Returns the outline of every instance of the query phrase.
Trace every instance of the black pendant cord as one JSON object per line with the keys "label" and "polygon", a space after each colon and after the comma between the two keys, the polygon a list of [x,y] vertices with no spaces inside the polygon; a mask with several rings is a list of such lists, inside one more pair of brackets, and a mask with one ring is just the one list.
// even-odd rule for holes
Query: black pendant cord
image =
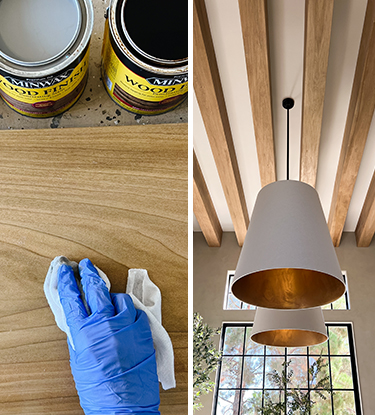
{"label": "black pendant cord", "polygon": [[287,180],[289,180],[289,110],[294,107],[294,100],[291,98],[285,98],[282,102],[282,104],[283,108],[287,110],[287,164],[286,168],[287,174]]}
{"label": "black pendant cord", "polygon": [[287,169],[286,167],[287,175],[287,180],[289,180],[289,109],[287,109]]}

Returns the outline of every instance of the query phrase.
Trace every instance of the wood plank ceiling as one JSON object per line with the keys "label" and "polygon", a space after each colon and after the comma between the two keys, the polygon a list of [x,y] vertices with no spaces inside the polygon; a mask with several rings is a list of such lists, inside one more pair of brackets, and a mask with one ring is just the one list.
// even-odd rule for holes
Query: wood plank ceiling
{"label": "wood plank ceiling", "polygon": [[285,111],[281,107],[281,100],[290,95],[295,101],[295,107],[291,112],[291,179],[304,181],[315,187],[320,196],[334,245],[339,246],[343,231],[355,231],[358,246],[369,246],[375,233],[375,128],[371,128],[375,106],[375,0],[307,0],[303,3],[297,0],[194,0],[194,104],[194,229],[202,231],[209,246],[220,246],[222,231],[235,230],[239,245],[242,245],[257,192],[270,182],[285,179]]}

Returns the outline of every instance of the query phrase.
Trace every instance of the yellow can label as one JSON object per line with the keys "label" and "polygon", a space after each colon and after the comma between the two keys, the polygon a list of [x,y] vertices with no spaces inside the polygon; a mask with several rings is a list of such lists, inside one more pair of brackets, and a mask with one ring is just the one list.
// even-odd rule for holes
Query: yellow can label
{"label": "yellow can label", "polygon": [[[102,56],[102,64],[103,80],[108,92],[115,101],[123,106],[132,107],[131,111],[142,113],[142,111],[134,111],[134,109],[145,109],[145,113],[152,113],[165,112],[166,108],[170,109],[179,104],[188,90],[188,78],[187,74],[165,77],[150,73],[149,77],[141,77],[132,71],[120,61],[113,49],[109,37],[109,25],[107,20],[105,29]],[[156,104],[160,104],[159,109]]]}
{"label": "yellow can label", "polygon": [[63,72],[55,76],[51,76],[37,79],[20,79],[10,75],[0,75],[0,93],[3,92],[6,98],[18,101],[26,104],[30,104],[35,108],[47,108],[53,106],[53,103],[69,95],[81,82],[85,76],[88,68],[89,48],[82,60],[75,68],[68,68]]}

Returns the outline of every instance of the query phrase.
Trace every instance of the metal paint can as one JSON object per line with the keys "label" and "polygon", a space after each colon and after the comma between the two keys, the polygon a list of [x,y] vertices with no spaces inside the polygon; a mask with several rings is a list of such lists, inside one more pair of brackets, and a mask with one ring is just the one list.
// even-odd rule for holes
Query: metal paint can
{"label": "metal paint can", "polygon": [[93,26],[93,8],[91,0],[0,0],[0,94],[5,102],[13,109],[21,114],[37,118],[52,117],[65,111],[75,103],[83,92],[88,76],[89,43]]}
{"label": "metal paint can", "polygon": [[134,113],[145,115],[154,115],[163,113],[175,108],[187,97],[188,81],[188,0],[112,0],[107,10],[102,53],[102,77],[106,90],[113,100],[122,107]]}

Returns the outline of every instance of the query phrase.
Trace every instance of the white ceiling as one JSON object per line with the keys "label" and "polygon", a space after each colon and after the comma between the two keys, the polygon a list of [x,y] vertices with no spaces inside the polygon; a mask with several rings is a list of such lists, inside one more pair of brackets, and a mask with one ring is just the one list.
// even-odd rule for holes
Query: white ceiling
{"label": "white ceiling", "polygon": [[[367,1],[363,0],[335,0],[322,130],[316,188],[320,196],[324,213],[328,218],[351,92]],[[261,188],[252,117],[238,4],[238,0],[206,0],[206,6],[237,157],[247,205],[250,216],[258,192]],[[304,0],[268,0],[268,13],[274,133],[277,171],[277,180],[286,179],[286,111],[281,107],[282,98],[291,97],[295,100],[295,106],[290,112],[290,178],[299,180],[303,59],[304,39]],[[194,148],[222,227],[224,231],[233,231],[233,226],[210,147],[197,101],[194,93],[193,114]],[[374,170],[375,140],[375,126],[372,122],[344,230],[354,232]],[[198,222],[194,216],[194,230],[200,230]]]}

